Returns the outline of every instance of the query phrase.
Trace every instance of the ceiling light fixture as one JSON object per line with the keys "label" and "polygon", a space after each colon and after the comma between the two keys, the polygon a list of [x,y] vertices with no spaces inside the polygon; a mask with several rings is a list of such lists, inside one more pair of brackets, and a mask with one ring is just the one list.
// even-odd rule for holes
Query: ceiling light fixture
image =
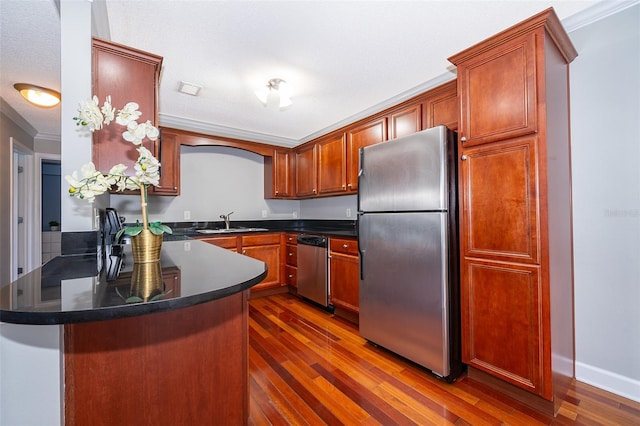
{"label": "ceiling light fixture", "polygon": [[33,85],[24,83],[15,83],[14,87],[28,102],[36,106],[46,108],[51,108],[57,105],[61,100],[61,94],[54,90]]}
{"label": "ceiling light fixture", "polygon": [[270,96],[273,92],[278,99],[280,109],[284,109],[292,105],[292,102],[290,98],[291,92],[290,87],[285,80],[278,78],[274,78],[269,81],[267,85],[260,88],[255,91],[256,96],[265,107],[269,102]]}
{"label": "ceiling light fixture", "polygon": [[203,87],[199,85],[183,81],[181,81],[178,88],[179,92],[194,96],[197,96]]}

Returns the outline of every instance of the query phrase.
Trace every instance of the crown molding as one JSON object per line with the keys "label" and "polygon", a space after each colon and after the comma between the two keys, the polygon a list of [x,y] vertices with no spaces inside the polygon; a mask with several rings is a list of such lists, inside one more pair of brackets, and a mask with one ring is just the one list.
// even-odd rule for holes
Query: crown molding
{"label": "crown molding", "polygon": [[159,125],[161,126],[174,128],[212,135],[268,144],[286,147],[294,147],[300,143],[293,139],[280,137],[272,135],[229,127],[192,119],[167,114],[159,113]]}
{"label": "crown molding", "polygon": [[569,33],[598,21],[636,5],[640,4],[640,0],[621,0],[615,1],[607,0],[603,0],[592,6],[566,18],[561,21],[567,33]]}
{"label": "crown molding", "polygon": [[301,144],[317,138],[345,126],[378,113],[384,110],[395,106],[407,100],[424,93],[427,91],[456,78],[455,67],[449,72],[438,76],[410,89],[358,113],[348,117],[328,127],[319,130],[301,139],[298,143]]}

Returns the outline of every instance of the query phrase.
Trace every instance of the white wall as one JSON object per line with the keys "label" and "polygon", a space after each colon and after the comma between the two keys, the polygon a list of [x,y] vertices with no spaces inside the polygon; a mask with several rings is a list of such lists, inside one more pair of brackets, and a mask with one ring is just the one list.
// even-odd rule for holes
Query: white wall
{"label": "white wall", "polygon": [[640,401],[640,169],[640,8],[638,3],[632,8],[569,33],[579,55],[571,65],[571,99],[575,289],[576,379]]}
{"label": "white wall", "polygon": [[[181,195],[176,197],[167,197],[161,196],[149,197],[149,217],[151,221],[177,222],[202,221],[220,221],[219,215],[234,212],[230,220],[255,220],[292,219],[294,215],[300,216],[300,202],[293,200],[264,200],[264,168],[262,156],[240,149],[216,146],[188,147],[184,145],[181,149]],[[111,195],[111,205],[131,223],[140,218],[140,201],[138,196]],[[190,219],[185,219],[185,211],[189,211]]]}
{"label": "white wall", "polygon": [[[176,197],[149,197],[149,218],[153,221],[175,222],[204,221],[220,221],[219,215],[234,211],[231,220],[270,220],[302,218],[313,219],[354,220],[356,216],[356,196],[342,196],[305,200],[264,200],[264,164],[262,156],[240,149],[217,146],[201,146],[197,147],[181,146],[181,195]],[[118,195],[111,195],[111,205],[130,223],[140,218],[140,199],[136,196]],[[190,219],[185,219],[185,211],[189,212]]]}

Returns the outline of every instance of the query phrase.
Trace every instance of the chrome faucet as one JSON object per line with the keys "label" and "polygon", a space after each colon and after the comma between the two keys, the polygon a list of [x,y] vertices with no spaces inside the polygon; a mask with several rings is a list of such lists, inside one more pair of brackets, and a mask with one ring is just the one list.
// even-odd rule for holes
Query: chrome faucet
{"label": "chrome faucet", "polygon": [[225,215],[223,214],[220,215],[220,218],[224,220],[225,224],[225,228],[228,230],[230,227],[230,223],[229,216],[234,213],[233,211]]}

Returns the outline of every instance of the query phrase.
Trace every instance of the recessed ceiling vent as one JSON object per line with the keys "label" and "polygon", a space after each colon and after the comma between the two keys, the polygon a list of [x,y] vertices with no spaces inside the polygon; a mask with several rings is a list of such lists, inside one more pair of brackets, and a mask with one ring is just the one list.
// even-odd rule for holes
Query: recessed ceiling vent
{"label": "recessed ceiling vent", "polygon": [[202,86],[195,84],[183,81],[181,81],[179,85],[178,91],[192,96],[197,96],[202,88]]}

